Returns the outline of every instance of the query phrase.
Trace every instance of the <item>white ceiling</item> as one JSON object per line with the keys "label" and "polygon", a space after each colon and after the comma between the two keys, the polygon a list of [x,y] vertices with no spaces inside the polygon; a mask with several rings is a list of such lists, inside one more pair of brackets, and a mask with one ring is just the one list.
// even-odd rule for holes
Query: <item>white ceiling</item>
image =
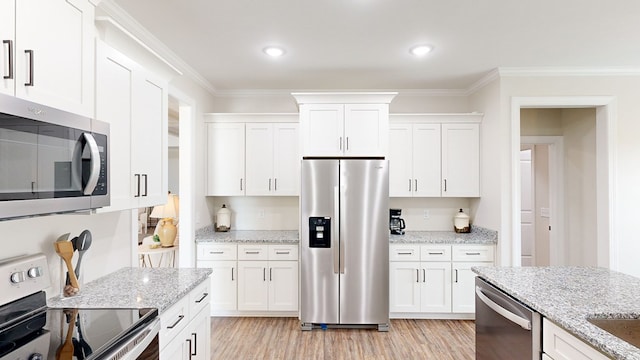
{"label": "white ceiling", "polygon": [[[640,0],[332,0],[113,0],[208,81],[216,91],[265,90],[467,89],[493,69],[501,67],[534,68],[542,67],[614,70],[640,69]],[[436,48],[423,59],[409,55],[409,47],[419,43],[428,43]],[[286,55],[276,59],[265,56],[261,50],[268,45],[278,45],[286,48]]]}

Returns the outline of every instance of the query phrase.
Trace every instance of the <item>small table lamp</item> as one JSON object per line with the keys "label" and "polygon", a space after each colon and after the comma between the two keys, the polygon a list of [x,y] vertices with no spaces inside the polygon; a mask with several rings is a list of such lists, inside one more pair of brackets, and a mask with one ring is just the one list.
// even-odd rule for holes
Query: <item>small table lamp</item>
{"label": "small table lamp", "polygon": [[173,247],[176,237],[177,229],[173,221],[173,219],[178,217],[178,199],[177,195],[169,194],[166,204],[157,206],[154,207],[150,215],[153,218],[159,218],[161,222],[158,230],[158,234],[162,247]]}

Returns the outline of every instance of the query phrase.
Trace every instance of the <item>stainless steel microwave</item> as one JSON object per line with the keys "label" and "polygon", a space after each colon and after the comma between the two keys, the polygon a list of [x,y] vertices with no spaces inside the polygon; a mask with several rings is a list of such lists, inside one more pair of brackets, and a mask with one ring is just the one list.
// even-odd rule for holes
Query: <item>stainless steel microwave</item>
{"label": "stainless steel microwave", "polygon": [[47,214],[90,210],[110,205],[109,182],[109,124],[75,114],[41,105],[11,96],[0,94],[0,220]]}

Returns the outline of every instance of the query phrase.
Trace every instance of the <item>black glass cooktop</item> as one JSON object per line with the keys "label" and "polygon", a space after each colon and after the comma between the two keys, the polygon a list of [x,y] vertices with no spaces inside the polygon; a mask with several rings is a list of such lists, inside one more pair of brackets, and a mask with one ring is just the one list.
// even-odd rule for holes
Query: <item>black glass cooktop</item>
{"label": "black glass cooktop", "polygon": [[[157,317],[157,309],[59,309],[45,308],[29,315],[25,319],[4,327],[0,331],[0,360],[29,359],[99,359],[119,341],[140,328],[145,326]],[[14,313],[13,315],[4,313],[4,317],[19,316],[25,317],[24,314]]]}

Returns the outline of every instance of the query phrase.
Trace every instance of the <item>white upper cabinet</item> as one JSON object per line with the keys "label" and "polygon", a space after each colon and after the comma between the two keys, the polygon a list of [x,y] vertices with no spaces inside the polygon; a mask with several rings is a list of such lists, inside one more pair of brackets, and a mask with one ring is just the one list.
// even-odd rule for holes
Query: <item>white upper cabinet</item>
{"label": "white upper cabinet", "polygon": [[442,124],[442,197],[476,197],[480,196],[479,164],[479,124]]}
{"label": "white upper cabinet", "polygon": [[295,123],[246,123],[246,195],[259,196],[287,195],[292,196],[299,194],[299,156],[298,147],[299,141],[298,130],[299,126]]}
{"label": "white upper cabinet", "polygon": [[2,69],[2,83],[0,91],[35,102],[90,117],[94,115],[94,11],[94,7],[88,0],[45,0],[17,1],[7,0],[0,3],[0,38],[2,42],[2,56],[0,62]]}
{"label": "white upper cabinet", "polygon": [[110,183],[111,205],[99,211],[113,211],[157,205],[166,202],[167,186],[167,145],[167,119],[168,115],[167,86],[165,82],[150,75],[139,65],[123,54],[103,43],[98,41],[97,51],[96,80],[96,119],[110,123],[110,161]]}
{"label": "white upper cabinet", "polygon": [[386,157],[388,150],[388,126],[389,115],[388,111],[389,103],[397,93],[297,93],[293,96],[298,100],[300,110],[301,142],[302,156],[333,157]]}
{"label": "white upper cabinet", "polygon": [[479,133],[481,114],[394,114],[389,129],[390,193],[390,197],[480,197]]}
{"label": "white upper cabinet", "polygon": [[388,158],[390,163],[390,197],[439,197],[441,177],[440,170],[441,152],[440,145],[440,124],[391,124],[389,132],[389,154]]}
{"label": "white upper cabinet", "polygon": [[245,123],[207,123],[207,142],[208,146],[207,155],[207,171],[208,175],[207,182],[207,195],[212,196],[235,196],[244,195],[246,190],[245,167]]}

